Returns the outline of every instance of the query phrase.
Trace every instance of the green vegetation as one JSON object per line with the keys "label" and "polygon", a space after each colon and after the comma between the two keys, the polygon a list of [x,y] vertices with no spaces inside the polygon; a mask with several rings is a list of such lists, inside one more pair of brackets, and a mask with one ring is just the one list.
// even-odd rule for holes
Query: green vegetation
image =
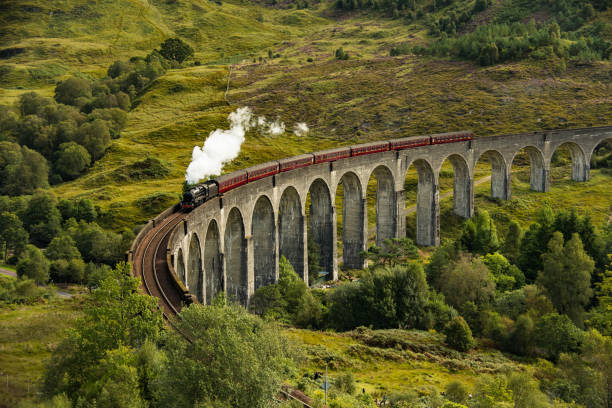
{"label": "green vegetation", "polygon": [[[308,134],[273,137],[250,129],[238,158],[224,168],[228,171],[306,151],[402,136],[471,128],[478,136],[557,128],[610,125],[610,1],[600,1],[372,0],[253,2],[72,0],[56,2],[14,0],[3,7],[0,20],[0,246],[2,257],[21,277],[0,279],[2,327],[2,370],[10,373],[9,395],[0,387],[0,402],[14,407],[22,396],[34,397],[44,360],[54,351],[46,376],[44,406],[235,406],[262,406],[274,398],[280,381],[290,382],[322,404],[320,373],[327,364],[331,372],[329,407],[370,407],[385,396],[390,406],[467,407],[609,406],[612,277],[607,255],[612,252],[610,144],[598,146],[589,183],[573,183],[569,178],[569,152],[553,157],[551,193],[530,192],[528,161],[521,153],[513,164],[511,201],[491,200],[488,182],[475,186],[476,217],[467,223],[452,213],[452,200],[441,200],[443,245],[437,250],[413,246],[415,213],[407,215],[408,237],[367,250],[370,270],[347,274],[360,280],[325,289],[309,289],[283,260],[278,283],[259,289],[250,303],[251,312],[292,327],[285,330],[304,358],[293,364],[288,347],[275,325],[220,302],[210,308],[190,307],[176,324],[195,341],[189,343],[163,329],[153,301],[135,293],[138,282],[128,278],[125,265],[110,271],[134,237],[135,227],[176,202],[193,146],[202,144],[209,131],[227,126],[226,116],[240,106],[250,106],[256,114],[284,121],[290,130],[296,122],[308,123]],[[49,281],[85,284],[91,294],[86,300],[57,301],[51,289],[35,285]],[[440,196],[452,192],[454,173],[447,161],[440,171]],[[416,203],[416,171],[409,169],[405,184],[408,208]],[[375,225],[374,179],[368,189],[368,219]],[[490,174],[490,163],[482,159],[475,168],[476,181]],[[318,271],[317,247],[309,242],[310,271]],[[228,384],[223,378],[239,378],[244,382]],[[342,202],[335,196],[337,213],[342,214]],[[73,326],[63,342],[59,332]],[[567,276],[580,277],[571,288]]]}

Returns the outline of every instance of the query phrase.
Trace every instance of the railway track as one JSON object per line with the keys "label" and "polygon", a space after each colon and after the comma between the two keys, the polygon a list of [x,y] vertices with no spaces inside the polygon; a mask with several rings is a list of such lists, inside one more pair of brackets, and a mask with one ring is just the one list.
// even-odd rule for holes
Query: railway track
{"label": "railway track", "polygon": [[184,303],[181,295],[175,286],[167,264],[166,255],[166,249],[170,235],[176,225],[184,219],[185,213],[176,212],[159,222],[140,242],[133,255],[133,266],[135,274],[141,278],[141,286],[145,293],[156,298],[166,320],[171,322],[170,318],[176,316]]}

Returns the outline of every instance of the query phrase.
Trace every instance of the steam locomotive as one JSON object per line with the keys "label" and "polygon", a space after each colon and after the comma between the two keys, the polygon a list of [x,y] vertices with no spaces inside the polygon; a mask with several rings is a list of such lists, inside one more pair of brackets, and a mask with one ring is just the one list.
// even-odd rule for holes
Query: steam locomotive
{"label": "steam locomotive", "polygon": [[470,130],[425,136],[417,136],[381,142],[376,142],[321,151],[265,163],[224,175],[212,180],[207,181],[196,186],[184,193],[180,206],[183,211],[189,211],[207,201],[226,192],[243,185],[269,176],[316,164],[335,161],[347,158],[376,153],[401,150],[430,145],[468,141],[473,139],[473,134]]}

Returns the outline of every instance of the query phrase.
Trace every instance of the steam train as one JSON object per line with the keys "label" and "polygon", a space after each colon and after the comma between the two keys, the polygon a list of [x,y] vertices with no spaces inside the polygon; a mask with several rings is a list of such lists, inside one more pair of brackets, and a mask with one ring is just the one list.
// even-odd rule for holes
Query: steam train
{"label": "steam train", "polygon": [[243,185],[266,177],[316,164],[331,162],[347,158],[389,151],[396,151],[430,145],[468,141],[473,139],[473,134],[470,130],[425,136],[417,136],[381,142],[373,142],[359,145],[326,150],[265,163],[218,177],[200,184],[184,193],[180,206],[183,211],[189,211],[207,201],[226,192]]}

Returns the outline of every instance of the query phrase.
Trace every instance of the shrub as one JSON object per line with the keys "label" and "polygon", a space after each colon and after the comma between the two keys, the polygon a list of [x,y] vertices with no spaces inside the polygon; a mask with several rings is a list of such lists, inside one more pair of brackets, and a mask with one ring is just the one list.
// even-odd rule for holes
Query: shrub
{"label": "shrub", "polygon": [[457,316],[447,324],[444,330],[444,334],[446,335],[446,343],[451,347],[461,351],[466,351],[474,347],[475,343],[469,326],[461,316]]}
{"label": "shrub", "polygon": [[457,381],[453,381],[446,386],[445,393],[446,398],[455,403],[463,404],[467,401],[469,394],[468,390],[463,383]]}
{"label": "shrub", "polygon": [[189,57],[193,56],[194,52],[193,48],[188,44],[178,38],[169,38],[162,43],[159,53],[165,58],[169,60],[174,60],[181,63]]}

